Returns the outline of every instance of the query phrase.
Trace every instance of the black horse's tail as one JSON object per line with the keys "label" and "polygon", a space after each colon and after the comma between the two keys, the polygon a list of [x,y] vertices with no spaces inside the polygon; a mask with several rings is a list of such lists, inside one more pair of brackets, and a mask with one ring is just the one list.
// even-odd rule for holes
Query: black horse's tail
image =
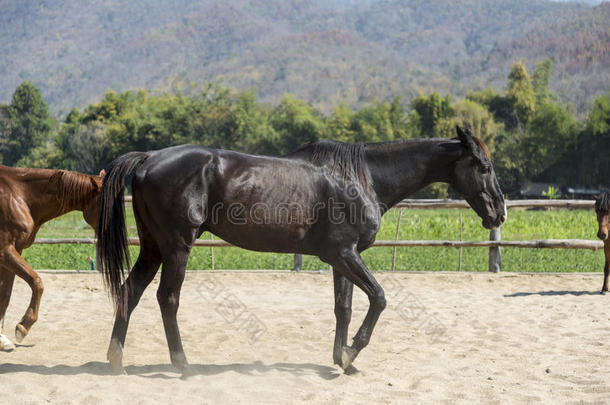
{"label": "black horse's tail", "polygon": [[125,178],[151,155],[145,152],[130,152],[119,157],[110,163],[104,179],[99,201],[97,252],[98,269],[103,273],[105,283],[109,293],[114,299],[116,310],[120,313],[126,314],[125,298],[121,292],[121,287],[125,278],[123,268],[130,268],[127,234],[124,213],[124,194]]}

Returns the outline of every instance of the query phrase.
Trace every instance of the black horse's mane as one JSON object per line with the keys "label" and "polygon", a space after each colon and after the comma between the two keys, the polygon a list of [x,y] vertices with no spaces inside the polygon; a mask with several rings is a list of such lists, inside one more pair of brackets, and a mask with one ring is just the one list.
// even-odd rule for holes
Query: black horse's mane
{"label": "black horse's mane", "polygon": [[316,165],[322,166],[323,165],[327,166],[331,174],[340,176],[343,182],[359,182],[365,190],[368,190],[371,184],[370,174],[366,164],[365,149],[365,143],[359,143],[353,144],[335,141],[323,140],[306,145],[303,149],[312,147],[311,152],[310,162]]}
{"label": "black horse's mane", "polygon": [[605,191],[600,194],[595,203],[595,207],[596,211],[602,212],[606,212],[610,211],[610,192]]}

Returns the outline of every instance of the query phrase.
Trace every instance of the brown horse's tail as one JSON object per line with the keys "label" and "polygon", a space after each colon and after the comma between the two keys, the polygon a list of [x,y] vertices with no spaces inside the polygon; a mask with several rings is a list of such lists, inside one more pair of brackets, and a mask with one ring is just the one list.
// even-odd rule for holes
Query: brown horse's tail
{"label": "brown horse's tail", "polygon": [[120,290],[125,278],[123,268],[130,268],[128,244],[124,212],[124,194],[125,178],[151,155],[145,152],[130,152],[119,157],[110,163],[104,179],[100,199],[98,223],[97,256],[98,268],[103,274],[106,286],[115,303],[116,310],[120,313],[126,314],[125,297]]}

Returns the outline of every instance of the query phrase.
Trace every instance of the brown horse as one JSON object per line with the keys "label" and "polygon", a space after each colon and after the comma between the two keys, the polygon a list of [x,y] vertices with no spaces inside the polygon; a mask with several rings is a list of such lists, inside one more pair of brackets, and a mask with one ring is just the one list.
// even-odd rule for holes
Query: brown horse
{"label": "brown horse", "polygon": [[[30,303],[23,317],[16,327],[15,333],[17,342],[21,342],[37,319],[43,290],[43,284],[40,277],[21,256],[22,251],[32,245],[39,229],[45,222],[76,209],[82,211],[85,221],[96,230],[98,213],[98,198],[105,172],[103,171],[97,176],[62,170],[15,168],[0,165],[0,321],[3,321],[10,300],[15,274],[27,282],[32,291]],[[10,351],[15,347],[8,338],[2,334],[0,328],[0,350]]]}
{"label": "brown horse", "polygon": [[605,261],[604,272],[604,279],[601,294],[605,294],[608,290],[608,281],[610,270],[609,268],[610,264],[610,240],[609,236],[610,230],[610,192],[605,192],[596,198],[595,207],[599,227],[597,236],[604,242]]}

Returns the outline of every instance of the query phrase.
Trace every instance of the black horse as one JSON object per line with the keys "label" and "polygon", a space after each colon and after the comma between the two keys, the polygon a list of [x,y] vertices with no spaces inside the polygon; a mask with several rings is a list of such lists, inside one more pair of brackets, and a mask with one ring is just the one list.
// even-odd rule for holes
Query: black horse
{"label": "black horse", "polygon": [[[458,139],[434,139],[368,144],[347,144],[330,141],[312,143],[285,157],[265,157],[188,145],[178,146],[152,152],[131,152],[117,158],[109,166],[101,194],[97,246],[100,267],[118,308],[107,356],[115,373],[123,372],[122,351],[130,316],[144,290],[153,279],[161,263],[163,267],[157,298],[160,306],[172,364],[186,376],[189,371],[176,319],[180,292],[192,243],[206,230],[237,246],[258,251],[308,254],[316,256],[333,267],[336,325],[333,361],[344,369],[350,366],[358,354],[368,343],[376,323],[386,304],[384,292],[359,255],[373,243],[383,214],[396,203],[430,183],[445,182],[464,197],[483,220],[483,226],[490,229],[501,225],[506,218],[505,203],[492,166],[486,145],[470,132],[457,127]],[[141,245],[138,258],[126,281],[122,269],[129,264],[123,206],[124,178],[131,173],[134,212]],[[351,345],[347,345],[352,299],[353,283],[366,293],[370,302],[367,314]]]}

